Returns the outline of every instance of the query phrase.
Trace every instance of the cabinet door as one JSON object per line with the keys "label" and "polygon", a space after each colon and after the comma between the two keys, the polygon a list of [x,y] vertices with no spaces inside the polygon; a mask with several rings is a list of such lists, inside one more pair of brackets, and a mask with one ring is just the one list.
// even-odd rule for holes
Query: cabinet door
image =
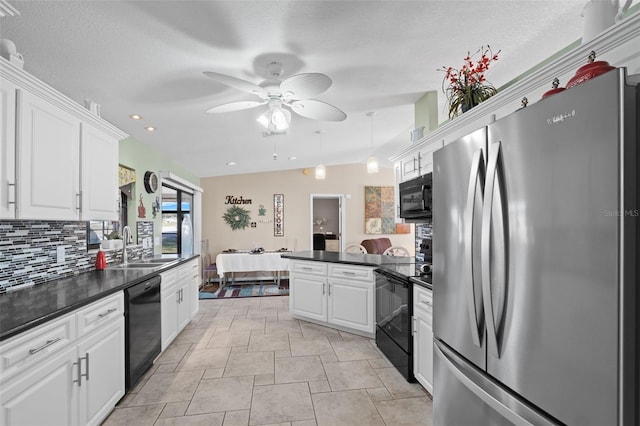
{"label": "cabinet door", "polygon": [[321,321],[327,321],[326,277],[309,275],[294,274],[291,275],[290,286],[290,310],[292,314]]}
{"label": "cabinet door", "polygon": [[433,394],[433,335],[431,318],[423,313],[420,313],[414,316],[415,325],[414,346],[414,374],[419,383],[429,392]]}
{"label": "cabinet door", "polygon": [[81,360],[82,372],[88,376],[82,378],[79,399],[79,424],[98,425],[111,411],[118,401],[125,394],[125,344],[124,317],[120,316],[117,320],[112,321],[101,329],[92,333],[88,338],[80,342],[78,346],[78,356]]}
{"label": "cabinet door", "polygon": [[26,91],[19,93],[19,108],[20,135],[17,146],[18,157],[17,161],[18,209],[17,216],[22,219],[75,220],[79,219],[79,158],[80,120]]}
{"label": "cabinet door", "polygon": [[5,79],[0,79],[0,185],[0,219],[11,219],[15,218],[16,182],[15,170],[16,124],[16,96],[17,86],[9,82]]}
{"label": "cabinet door", "polygon": [[337,325],[369,333],[374,333],[374,284],[371,282],[360,282],[353,280],[348,280],[333,278],[329,278],[328,285],[328,322]]}
{"label": "cabinet door", "polygon": [[81,155],[80,169],[81,177],[81,220],[118,220],[118,207],[119,201],[118,178],[119,146],[118,141],[87,124],[83,122],[82,127],[80,151]]}
{"label": "cabinet door", "polygon": [[177,294],[176,287],[173,285],[173,291],[162,293],[161,300],[161,321],[162,351],[164,351],[177,335],[177,319],[178,313]]}
{"label": "cabinet door", "polygon": [[424,175],[433,171],[433,152],[440,148],[444,145],[443,141],[430,142],[427,146],[426,146],[421,149],[419,153],[419,167],[420,175]]}
{"label": "cabinet door", "polygon": [[182,284],[178,289],[176,294],[177,300],[177,331],[178,333],[189,323],[190,319],[191,308],[190,304],[191,298],[191,286],[193,281],[191,276],[183,277]]}
{"label": "cabinet door", "polygon": [[77,378],[77,367],[73,364],[77,362],[76,347],[72,346],[64,350],[34,366],[10,382],[2,384],[0,424],[8,426],[17,425],[59,425],[63,426],[77,424],[77,404],[80,387],[72,381]]}

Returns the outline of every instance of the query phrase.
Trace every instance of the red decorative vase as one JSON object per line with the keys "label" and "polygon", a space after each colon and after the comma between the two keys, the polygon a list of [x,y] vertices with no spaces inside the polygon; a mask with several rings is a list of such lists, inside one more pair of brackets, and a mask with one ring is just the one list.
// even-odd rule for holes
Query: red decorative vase
{"label": "red decorative vase", "polygon": [[595,52],[591,50],[589,57],[589,63],[580,67],[577,71],[575,76],[570,79],[566,86],[567,90],[569,88],[585,82],[600,75],[612,70],[616,68],[605,61],[595,61]]}

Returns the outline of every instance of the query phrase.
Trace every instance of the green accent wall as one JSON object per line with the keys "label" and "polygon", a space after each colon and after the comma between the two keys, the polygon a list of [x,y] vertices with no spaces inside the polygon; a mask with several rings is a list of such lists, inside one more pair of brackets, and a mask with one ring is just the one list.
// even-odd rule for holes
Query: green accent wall
{"label": "green accent wall", "polygon": [[[154,194],[148,194],[144,187],[144,176],[147,171],[158,173],[162,171],[168,171],[200,187],[200,178],[194,175],[186,169],[175,163],[155,149],[130,137],[119,142],[119,164],[135,170],[136,174],[136,181],[133,196],[128,202],[128,222],[134,237],[134,243],[137,243],[136,221],[154,221],[154,239],[161,237],[161,214],[157,214],[154,219],[152,205],[157,196],[161,199],[161,191],[160,187]],[[145,209],[145,218],[138,218],[138,207],[141,199]],[[154,252],[158,255],[161,251],[161,246],[154,246]]]}

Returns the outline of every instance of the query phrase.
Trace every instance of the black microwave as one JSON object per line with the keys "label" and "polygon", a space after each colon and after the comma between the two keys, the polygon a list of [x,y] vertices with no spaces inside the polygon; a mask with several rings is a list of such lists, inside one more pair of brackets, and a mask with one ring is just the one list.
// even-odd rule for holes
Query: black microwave
{"label": "black microwave", "polygon": [[399,201],[400,217],[405,219],[406,222],[431,222],[432,216],[432,211],[431,207],[432,199],[432,172],[399,184]]}

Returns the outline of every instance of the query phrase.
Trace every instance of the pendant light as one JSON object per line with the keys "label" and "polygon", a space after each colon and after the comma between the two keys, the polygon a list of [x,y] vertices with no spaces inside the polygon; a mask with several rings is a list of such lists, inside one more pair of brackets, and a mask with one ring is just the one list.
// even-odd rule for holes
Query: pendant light
{"label": "pendant light", "polygon": [[370,151],[370,155],[367,159],[367,173],[371,174],[378,173],[379,170],[378,161],[374,155],[373,157],[373,118],[376,112],[370,112],[365,114],[371,118],[371,132]]}
{"label": "pendant light", "polygon": [[[324,180],[326,177],[326,167],[321,163],[315,167],[315,179],[320,180]],[[317,130],[316,132],[319,136],[320,141],[319,146],[320,144],[320,156],[322,156],[322,134],[325,132],[321,130]]]}

